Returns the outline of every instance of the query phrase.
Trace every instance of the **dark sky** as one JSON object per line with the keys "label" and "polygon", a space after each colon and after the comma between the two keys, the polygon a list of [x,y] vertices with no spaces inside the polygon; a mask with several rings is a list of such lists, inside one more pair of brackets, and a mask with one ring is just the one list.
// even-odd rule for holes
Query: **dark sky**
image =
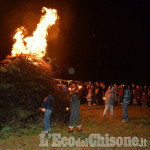
{"label": "dark sky", "polygon": [[[111,0],[93,0],[91,1],[77,0],[7,0],[0,0],[0,7],[1,20],[0,27],[0,58],[3,59],[10,53],[13,42],[13,36],[17,27],[24,26],[28,29],[29,36],[34,31],[41,15],[41,9],[43,6],[51,8],[56,8],[58,11],[59,19],[56,26],[49,31],[47,52],[50,57],[54,59],[56,64],[60,66],[62,73],[61,77],[70,79],[83,80],[103,81],[108,82],[126,81],[132,82],[143,83],[150,82],[150,62],[149,64],[150,56],[150,2],[142,0],[116,0],[115,2]],[[69,75],[68,70],[70,67],[75,68],[75,75]]]}

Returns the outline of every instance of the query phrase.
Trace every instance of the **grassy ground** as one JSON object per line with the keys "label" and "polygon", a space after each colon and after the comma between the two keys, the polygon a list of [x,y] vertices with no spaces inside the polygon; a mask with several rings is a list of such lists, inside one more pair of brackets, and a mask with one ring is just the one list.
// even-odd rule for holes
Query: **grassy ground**
{"label": "grassy ground", "polygon": [[100,133],[102,137],[103,135],[104,137],[107,132],[110,136],[119,137],[117,136],[125,137],[130,136],[132,137],[136,136],[140,139],[141,138],[146,138],[147,140],[147,147],[145,148],[122,148],[124,147],[116,148],[118,147],[110,148],[75,148],[77,147],[69,148],[71,147],[65,148],[53,148],[51,145],[53,140],[49,139],[48,140],[48,147],[44,148],[39,147],[40,142],[40,138],[39,134],[43,128],[42,122],[38,125],[33,125],[31,128],[27,129],[22,129],[5,127],[0,133],[1,133],[0,140],[0,150],[34,150],[65,149],[74,149],[72,150],[80,149],[84,149],[89,150],[87,149],[97,150],[95,149],[104,150],[118,150],[116,149],[123,150],[127,149],[134,150],[138,150],[142,149],[146,150],[150,150],[150,108],[143,108],[136,106],[129,106],[128,109],[129,114],[130,118],[130,121],[125,124],[122,124],[121,121],[123,114],[122,105],[114,106],[114,116],[115,117],[111,118],[108,111],[106,118],[101,117],[104,109],[104,106],[93,106],[92,110],[88,110],[88,106],[85,104],[81,106],[81,115],[80,117],[81,123],[83,127],[83,132],[84,133],[80,134],[76,132],[76,127],[74,130],[74,134],[70,135],[71,134],[67,133],[68,129],[67,125],[54,123],[52,125],[52,133],[61,133],[61,136],[64,136],[68,137],[72,136],[76,139],[80,138],[83,139],[87,138],[91,133]]}

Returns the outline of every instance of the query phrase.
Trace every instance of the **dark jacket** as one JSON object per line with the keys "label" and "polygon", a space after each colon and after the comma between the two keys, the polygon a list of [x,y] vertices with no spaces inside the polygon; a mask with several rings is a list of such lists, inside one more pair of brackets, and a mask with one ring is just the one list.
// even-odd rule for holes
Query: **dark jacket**
{"label": "dark jacket", "polygon": [[52,101],[55,99],[53,97],[49,95],[50,96],[48,96],[44,99],[43,108],[47,109],[52,110]]}
{"label": "dark jacket", "polygon": [[129,104],[130,102],[131,94],[130,89],[126,88],[125,88],[123,93],[123,97],[122,101],[123,99],[123,104]]}
{"label": "dark jacket", "polygon": [[80,113],[80,100],[78,100],[77,96],[74,92],[71,96],[72,100],[71,105],[71,114],[74,115],[79,115]]}

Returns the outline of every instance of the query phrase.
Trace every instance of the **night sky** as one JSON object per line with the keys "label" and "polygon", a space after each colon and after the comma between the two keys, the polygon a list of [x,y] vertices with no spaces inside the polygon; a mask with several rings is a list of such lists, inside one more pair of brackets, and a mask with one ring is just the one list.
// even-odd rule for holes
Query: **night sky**
{"label": "night sky", "polygon": [[[80,0],[82,1],[74,0],[0,0],[0,7],[1,20],[0,25],[0,58],[1,60],[11,53],[11,49],[13,44],[13,38],[16,28],[24,25],[28,31],[28,35],[32,35],[32,33],[35,29],[41,15],[41,10],[43,6],[50,8],[54,8],[58,10],[59,19],[54,27],[49,31],[47,52],[49,57],[53,59],[56,64],[61,68],[61,78],[69,79],[98,81],[111,82],[119,82],[128,81],[131,83],[146,83],[150,82],[150,62],[149,64],[150,56],[150,2],[142,0],[116,0],[115,2],[111,0],[98,0],[88,1]],[[69,68],[75,68],[75,72],[72,76],[68,72]]]}

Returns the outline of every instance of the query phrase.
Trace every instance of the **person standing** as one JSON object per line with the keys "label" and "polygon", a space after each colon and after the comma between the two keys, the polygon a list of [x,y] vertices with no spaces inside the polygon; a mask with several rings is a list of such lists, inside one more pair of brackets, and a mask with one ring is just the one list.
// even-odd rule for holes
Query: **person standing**
{"label": "person standing", "polygon": [[136,94],[134,89],[131,93],[131,98],[133,102],[133,105],[137,105]]}
{"label": "person standing", "polygon": [[75,90],[72,90],[71,93],[71,100],[72,98],[71,103],[71,113],[69,123],[69,129],[68,133],[73,133],[73,122],[76,121],[77,126],[77,130],[78,132],[82,132],[82,129],[79,121],[80,111],[80,101],[77,96],[77,94]]}
{"label": "person standing", "polygon": [[123,86],[121,84],[118,88],[118,104],[120,104],[122,100],[122,98]]}
{"label": "person standing", "polygon": [[116,84],[114,84],[114,102],[116,106],[118,104],[118,100],[117,95],[118,97],[117,93],[118,95],[118,88]]}
{"label": "person standing", "polygon": [[92,104],[91,106],[92,100],[92,89],[89,89],[88,94],[86,98],[87,98],[88,106],[89,106],[89,110],[91,110]]}
{"label": "person standing", "polygon": [[103,117],[105,117],[107,112],[110,106],[110,115],[113,116],[113,111],[114,97],[113,86],[111,85],[106,92],[104,97],[105,103],[105,108],[103,113]]}
{"label": "person standing", "polygon": [[51,132],[50,123],[50,118],[52,110],[52,103],[54,100],[54,98],[50,95],[48,95],[44,100],[43,106],[42,106],[44,113],[44,126],[45,130],[41,132],[45,134],[49,132],[50,130]]}
{"label": "person standing", "polygon": [[136,91],[136,95],[137,105],[140,106],[141,106],[141,99],[140,101],[141,93],[142,91],[140,86],[138,85],[137,84],[135,91]]}
{"label": "person standing", "polygon": [[95,87],[93,95],[93,105],[96,105],[97,101],[97,95],[99,91],[99,87],[98,89],[99,85],[98,87],[98,82],[96,82],[94,87]]}
{"label": "person standing", "polygon": [[147,107],[147,96],[145,92],[145,90],[142,94],[141,98],[142,106],[143,107]]}
{"label": "person standing", "polygon": [[122,100],[123,109],[124,115],[124,120],[123,118],[122,123],[125,123],[129,120],[128,109],[127,110],[129,103],[130,105],[131,92],[127,85],[125,85],[124,88]]}

